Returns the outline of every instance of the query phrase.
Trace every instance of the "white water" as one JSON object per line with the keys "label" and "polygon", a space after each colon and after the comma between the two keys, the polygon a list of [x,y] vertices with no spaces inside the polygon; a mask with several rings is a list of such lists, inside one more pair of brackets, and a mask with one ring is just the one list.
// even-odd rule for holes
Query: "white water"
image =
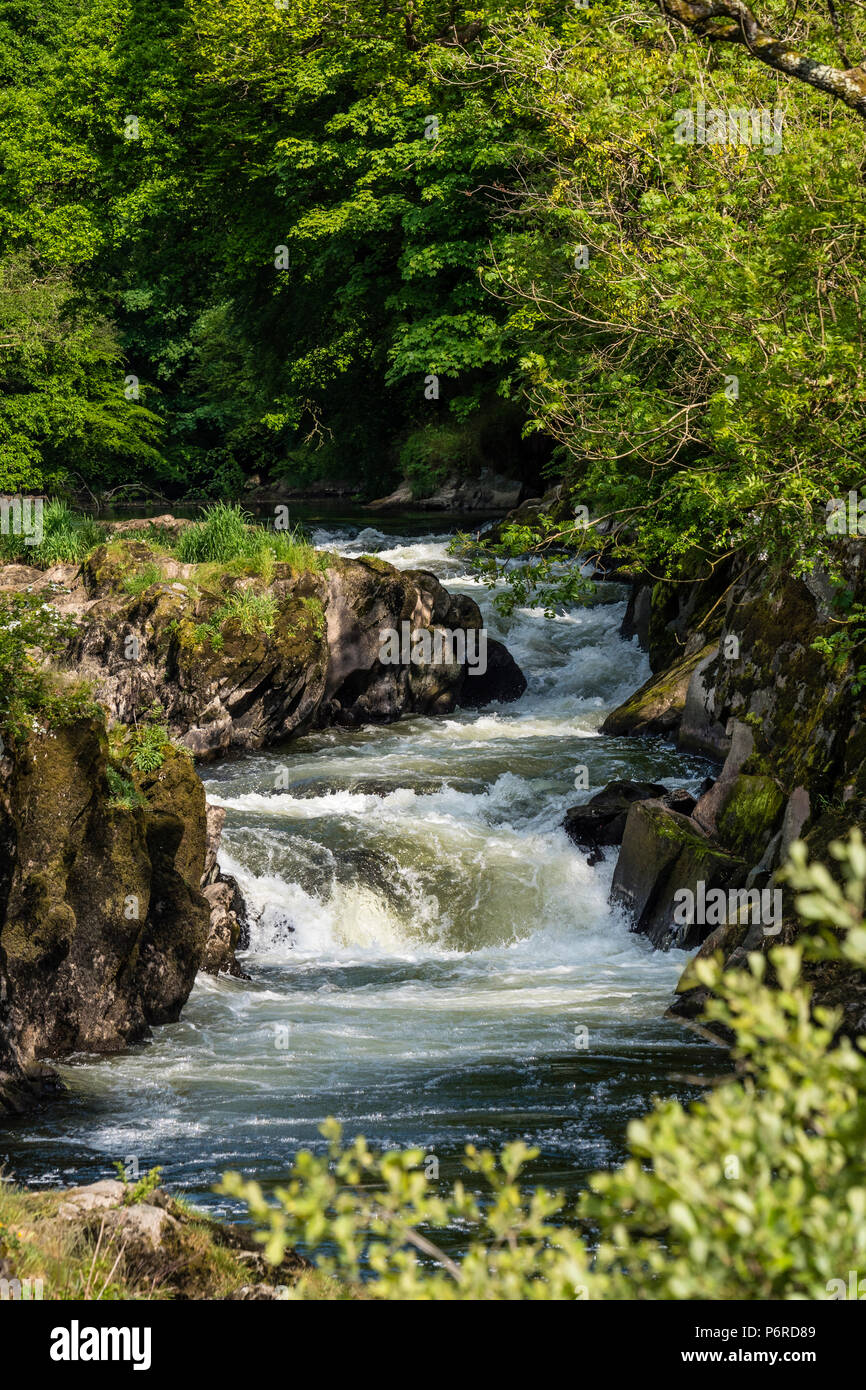
{"label": "white water", "polygon": [[[235,1165],[268,1182],[281,1176],[296,1147],[317,1142],[317,1125],[331,1113],[378,1144],[421,1145],[451,1174],[467,1141],[497,1146],[519,1135],[542,1148],[539,1170],[573,1186],[582,1172],[616,1159],[626,1119],[643,1111],[653,1090],[677,1091],[670,1072],[684,1070],[699,1045],[661,1017],[685,957],[656,954],[606,904],[614,857],[591,869],[559,828],[565,808],[617,777],[636,777],[695,787],[706,768],[656,740],[604,740],[596,732],[605,714],[649,674],[644,654],[618,637],[623,591],[605,585],[598,602],[549,621],[537,610],[499,619],[486,592],[446,552],[446,536],[393,541],[368,528],[355,538],[320,531],[316,543],[352,554],[375,552],[400,567],[429,569],[482,604],[490,634],[505,641],[530,681],[521,701],[435,720],[414,717],[386,727],[329,731],[204,770],[209,799],[228,810],[220,863],[239,879],[256,918],[245,964],[252,982],[200,977],[180,1023],[156,1030],[153,1041],[117,1057],[64,1068],[73,1099],[63,1110],[29,1122],[5,1144],[13,1172],[31,1181],[81,1181],[110,1172],[113,1159],[136,1155],[142,1168],[161,1163],[167,1180],[206,1197],[221,1170]],[[591,792],[574,792],[575,767],[587,765]],[[588,1049],[577,1045],[580,1029],[588,1029]]]}

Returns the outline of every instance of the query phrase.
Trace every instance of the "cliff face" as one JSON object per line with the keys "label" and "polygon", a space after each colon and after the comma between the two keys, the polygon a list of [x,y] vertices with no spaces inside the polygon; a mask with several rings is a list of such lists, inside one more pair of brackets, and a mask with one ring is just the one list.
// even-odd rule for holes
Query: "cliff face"
{"label": "cliff face", "polygon": [[108,742],[100,721],[84,719],[66,727],[33,734],[15,757],[0,762],[0,1103],[14,1108],[41,1080],[37,1060],[78,1050],[110,1052],[143,1038],[151,1025],[176,1020],[192,986],[208,938],[210,910],[199,888],[205,856],[205,796],[189,759],[169,750],[162,770],[140,788],[147,804],[132,810],[114,807],[106,775]]}
{"label": "cliff face", "polygon": [[352,560],[329,556],[327,571],[300,573],[278,562],[266,579],[213,565],[182,565],[134,539],[101,547],[88,558],[80,575],[70,572],[48,599],[80,620],[69,663],[93,684],[95,696],[112,718],[129,724],[155,700],[163,707],[172,735],[199,757],[214,757],[230,747],[256,748],[323,725],[387,722],[408,713],[448,714],[457,706],[518,698],[527,685],[521,671],[500,642],[487,641],[487,672],[471,674],[466,661],[392,665],[381,660],[383,630],[452,631],[474,632],[482,627],[481,613],[472,598],[450,595],[433,575],[422,571],[403,572],[374,557]]}
{"label": "cliff face", "polygon": [[[704,753],[722,764],[717,777],[687,817],[678,816],[659,802],[640,802],[629,811],[612,896],[631,911],[636,927],[661,947],[699,945],[705,954],[719,949],[731,965],[740,964],[749,951],[791,939],[797,929],[786,894],[782,922],[755,922],[738,911],[719,924],[693,924],[685,931],[674,915],[674,893],[681,888],[775,890],[777,873],[794,838],[805,838],[813,857],[826,857],[827,845],[854,825],[866,825],[866,695],[859,685],[866,657],[862,644],[835,653],[831,641],[841,628],[832,585],[820,572],[801,579],[753,565],[691,585],[636,588],[627,618],[626,635],[636,634],[649,651],[654,674],[648,683],[608,719],[604,730],[614,734],[664,732],[683,747]],[[852,606],[866,603],[866,557],[856,540],[840,546],[839,571]],[[853,1028],[866,1026],[866,1000],[827,975],[822,1002],[842,1002]],[[690,989],[687,970],[675,1011],[691,1017],[701,1008],[703,991]],[[660,691],[665,688],[671,696],[660,717]]]}

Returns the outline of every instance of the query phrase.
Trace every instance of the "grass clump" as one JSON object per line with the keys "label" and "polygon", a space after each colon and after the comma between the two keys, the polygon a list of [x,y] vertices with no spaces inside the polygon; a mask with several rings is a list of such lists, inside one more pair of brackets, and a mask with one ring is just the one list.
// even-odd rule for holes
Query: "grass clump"
{"label": "grass clump", "polygon": [[247,561],[251,569],[270,583],[276,563],[286,563],[300,570],[317,570],[323,568],[324,558],[310,542],[300,527],[270,530],[256,523],[253,517],[237,504],[218,502],[205,509],[200,520],[182,532],[174,548],[175,555],[181,562],[199,564],[216,562],[225,564],[238,560]]}
{"label": "grass clump", "polygon": [[0,562],[25,564],[44,569],[63,563],[79,563],[105,539],[104,529],[90,517],[76,515],[65,502],[59,499],[51,499],[42,509],[42,537],[38,544],[30,544],[24,535],[0,535]]}
{"label": "grass clump", "polygon": [[109,765],[106,770],[106,774],[110,792],[110,798],[108,804],[110,808],[131,811],[144,807],[147,803],[138,791],[131,780],[125,777],[115,768]]}
{"label": "grass clump", "polygon": [[125,592],[134,596],[139,596],[153,585],[161,581],[162,573],[158,565],[154,562],[150,562],[124,580],[122,587]]}
{"label": "grass clump", "polygon": [[224,623],[232,619],[244,635],[254,635],[257,631],[269,635],[273,633],[278,606],[275,598],[269,594],[258,594],[251,590],[245,589],[232,594],[226,602],[218,608],[207,622],[198,624],[194,629],[194,638],[197,643],[208,641],[215,652],[221,650],[225,644],[222,629]]}

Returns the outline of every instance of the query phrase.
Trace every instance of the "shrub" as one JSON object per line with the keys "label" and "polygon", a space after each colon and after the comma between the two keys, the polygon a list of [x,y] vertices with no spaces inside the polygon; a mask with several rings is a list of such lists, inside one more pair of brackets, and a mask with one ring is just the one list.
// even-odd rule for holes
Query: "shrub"
{"label": "shrub", "polygon": [[64,687],[42,669],[37,653],[47,656],[65,648],[74,627],[73,622],[46,604],[38,594],[18,593],[0,596],[0,733],[13,743],[21,742],[42,717],[47,723],[60,723],[93,710],[88,688],[80,683]]}
{"label": "shrub", "polygon": [[[366,1277],[365,1293],[381,1299],[821,1299],[866,1262],[866,1190],[861,1163],[866,1124],[866,1042],[838,1036],[839,1013],[813,1006],[801,969],[804,955],[866,968],[866,924],[863,919],[866,847],[858,830],[843,844],[835,841],[830,850],[842,869],[841,884],[821,865],[809,865],[803,844],[794,846],[786,876],[800,893],[796,906],[804,920],[833,930],[749,957],[748,970],[723,972],[721,958],[695,962],[698,978],[716,992],[707,1014],[730,1030],[738,1075],[687,1109],[675,1101],[658,1102],[649,1116],[628,1126],[631,1157],[621,1169],[594,1175],[574,1211],[559,1193],[520,1190],[520,1169],[538,1152],[513,1143],[499,1157],[467,1147],[466,1167],[485,1181],[490,1193],[482,1201],[458,1182],[442,1195],[432,1189],[423,1169],[423,1150],[374,1155],[361,1137],[344,1150],[334,1121],[322,1128],[330,1144],[326,1157],[299,1152],[287,1183],[275,1190],[275,1204],[237,1173],[226,1174],[218,1190],[246,1201],[269,1260],[277,1261],[290,1243],[328,1251],[318,1265],[350,1282]],[[454,1261],[434,1243],[435,1230],[458,1224],[467,1241],[463,1257]],[[302,1281],[291,1297],[309,1297]]]}

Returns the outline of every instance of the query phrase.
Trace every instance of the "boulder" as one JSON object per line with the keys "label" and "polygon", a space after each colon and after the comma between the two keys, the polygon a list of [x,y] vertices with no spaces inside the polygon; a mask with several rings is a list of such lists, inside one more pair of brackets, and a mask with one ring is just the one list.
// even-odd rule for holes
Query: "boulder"
{"label": "boulder", "polygon": [[694,820],[668,808],[659,800],[636,801],[630,808],[610,894],[612,904],[622,907],[631,919],[633,930],[649,937],[655,947],[666,950],[672,946],[688,949],[700,944],[713,928],[697,922],[683,926],[674,919],[675,893],[685,887],[697,895],[699,882],[706,890],[736,886],[744,881],[747,865],[712,842]]}
{"label": "boulder", "polygon": [[496,473],[487,468],[481,468],[475,477],[465,476],[455,473],[450,475],[432,491],[421,497],[415,496],[408,480],[403,482],[391,493],[367,504],[368,509],[374,511],[402,510],[412,506],[457,513],[500,512],[516,506],[523,490],[523,482]]}
{"label": "boulder", "polygon": [[[490,640],[486,674],[474,676],[467,661],[414,663],[383,661],[383,634],[408,624],[411,631],[480,630],[481,614],[471,597],[449,594],[434,575],[421,571],[402,572],[376,557],[329,557],[327,571],[299,573],[283,562],[275,565],[267,583],[253,576],[203,565],[178,566],[134,539],[95,550],[83,567],[87,606],[68,658],[78,674],[93,681],[96,696],[113,718],[130,724],[156,700],[164,709],[172,736],[198,758],[213,758],[232,747],[257,748],[317,727],[392,721],[407,713],[448,714],[458,705],[517,699],[526,687],[521,671],[502,645]],[[267,625],[226,615],[228,606],[249,591],[271,603]],[[125,586],[130,576],[156,566],[161,576],[140,593]]]}
{"label": "boulder", "polygon": [[176,1021],[191,989],[207,940],[209,907],[198,888],[204,861],[205,822],[203,790],[189,759],[169,749],[165,754],[164,776],[150,779],[151,801],[131,811],[114,805],[107,779],[107,738],[101,720],[85,717],[65,726],[29,736],[0,784],[0,1045],[25,1071],[38,1059],[76,1051],[111,1052],[146,1037],[152,1024]]}
{"label": "boulder", "polygon": [[730,746],[728,735],[716,716],[714,674],[719,658],[718,644],[712,644],[701,654],[692,671],[688,684],[678,731],[678,747],[721,761],[726,757]]}
{"label": "boulder", "polygon": [[210,928],[201,967],[207,973],[215,975],[226,973],[236,978],[249,979],[249,975],[244,972],[235,957],[235,950],[247,948],[249,941],[249,925],[246,906],[237,880],[220,869],[217,859],[226,812],[223,808],[208,805],[206,815],[206,844],[203,873],[201,879],[202,892],[210,907]]}
{"label": "boulder", "polygon": [[613,782],[591,797],[586,803],[569,808],[562,823],[567,835],[576,846],[592,851],[588,862],[595,863],[601,858],[600,847],[621,844],[629,808],[636,801],[667,796],[667,788],[658,784],[622,780]]}
{"label": "boulder", "polygon": [[673,736],[679,728],[685,707],[687,694],[693,674],[698,664],[712,654],[713,648],[699,639],[691,651],[687,648],[683,656],[667,669],[650,677],[636,693],[609,714],[601,726],[601,733],[612,736],[633,735],[660,735]]}

